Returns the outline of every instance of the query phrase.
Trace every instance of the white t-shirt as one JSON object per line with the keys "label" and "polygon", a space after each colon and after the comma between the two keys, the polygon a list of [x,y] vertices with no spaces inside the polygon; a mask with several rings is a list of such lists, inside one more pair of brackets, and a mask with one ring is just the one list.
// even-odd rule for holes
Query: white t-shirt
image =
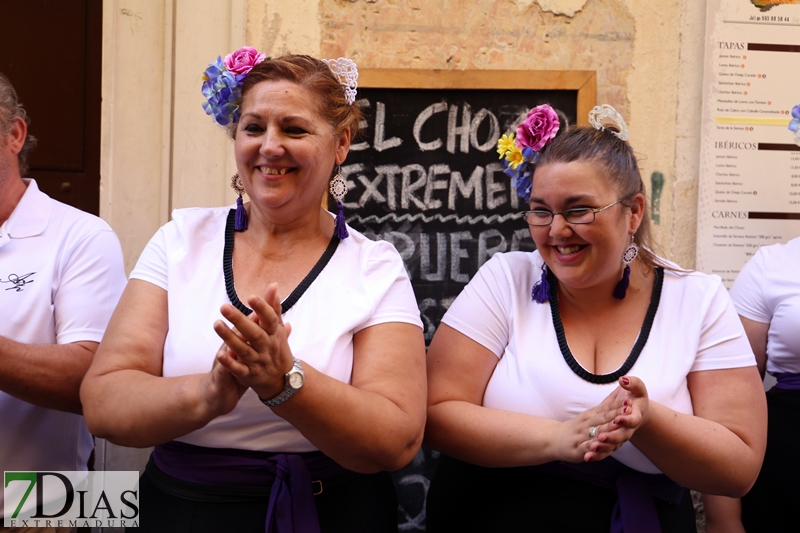
{"label": "white t-shirt", "polygon": [[[560,350],[552,319],[550,303],[540,304],[531,300],[531,289],[541,276],[542,259],[538,252],[497,253],[484,265],[451,306],[442,321],[493,352],[500,359],[485,391],[483,406],[562,421],[570,419],[586,409],[597,405],[616,388],[618,383],[596,384],[583,380],[568,366]],[[627,374],[641,378],[646,384],[650,399],[687,414],[693,413],[686,377],[690,372],[755,365],[755,360],[728,294],[718,278],[697,272],[683,273],[665,271],[661,297],[649,337],[636,362]],[[659,473],[658,469],[629,442],[613,454],[615,458],[630,467],[646,473]]]}
{"label": "white t-shirt", "polygon": [[[294,356],[324,373],[346,383],[350,383],[353,360],[353,334],[372,325],[390,322],[402,322],[422,326],[412,288],[399,254],[389,243],[371,241],[349,227],[350,237],[340,242],[330,261],[299,299],[282,317],[293,327],[288,341]],[[169,329],[164,348],[163,375],[168,377],[209,372],[221,341],[212,328],[214,321],[223,318],[219,310],[222,304],[230,302],[225,287],[223,268],[224,231],[230,207],[181,209],[173,212],[173,220],[158,231],[144,250],[131,277],[153,283],[168,292]],[[288,452],[315,451],[316,447],[288,422],[272,413],[258,398],[253,389],[248,389],[234,411],[177,440],[201,446]]]}
{"label": "white t-shirt", "polygon": [[800,236],[784,244],[776,244],[760,248],[739,273],[731,289],[730,293],[737,311],[741,316],[757,322],[769,323],[766,370],[771,374],[782,373],[800,373]]}
{"label": "white t-shirt", "polygon": [[[66,344],[82,341],[99,342],[126,283],[120,244],[115,234],[103,220],[54,200],[40,191],[34,180],[26,180],[27,189],[10,217],[0,228],[0,335],[26,344]],[[0,391],[0,470],[33,471],[37,470],[66,471],[86,470],[93,443],[82,416],[75,414],[38,407]]]}

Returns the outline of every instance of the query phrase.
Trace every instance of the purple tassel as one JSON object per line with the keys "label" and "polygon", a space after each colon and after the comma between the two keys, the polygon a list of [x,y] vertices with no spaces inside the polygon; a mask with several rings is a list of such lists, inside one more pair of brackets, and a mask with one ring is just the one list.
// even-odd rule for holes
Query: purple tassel
{"label": "purple tassel", "polygon": [[337,202],[338,206],[338,211],[335,222],[335,230],[337,237],[341,240],[348,238],[349,234],[346,226],[343,208],[343,204],[341,202]]}
{"label": "purple tassel", "polygon": [[619,281],[614,290],[613,295],[616,299],[625,299],[627,289],[629,285],[630,271],[630,267],[626,264],[623,275],[622,279]]}
{"label": "purple tassel", "polygon": [[531,294],[532,300],[538,303],[544,303],[549,301],[550,291],[550,286],[547,275],[546,265],[543,265],[541,279],[533,286]]}
{"label": "purple tassel", "polygon": [[243,231],[247,229],[248,225],[247,213],[243,205],[242,195],[239,195],[236,202],[237,204],[235,216],[235,223],[234,227],[235,231]]}

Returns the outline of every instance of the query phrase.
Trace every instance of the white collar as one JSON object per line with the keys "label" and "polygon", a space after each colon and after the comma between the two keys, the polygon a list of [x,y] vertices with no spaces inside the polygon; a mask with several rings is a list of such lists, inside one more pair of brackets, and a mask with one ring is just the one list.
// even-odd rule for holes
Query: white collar
{"label": "white collar", "polygon": [[39,190],[37,183],[34,179],[22,178],[27,185],[25,192],[4,225],[7,232],[11,238],[22,238],[31,237],[41,234],[47,227],[50,218],[51,204],[49,196]]}

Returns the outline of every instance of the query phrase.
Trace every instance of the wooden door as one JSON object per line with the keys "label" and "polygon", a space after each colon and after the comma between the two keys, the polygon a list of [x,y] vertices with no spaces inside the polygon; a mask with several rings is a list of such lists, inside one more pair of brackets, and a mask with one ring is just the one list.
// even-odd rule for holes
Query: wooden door
{"label": "wooden door", "polygon": [[102,12],[102,0],[0,0],[0,19],[4,28],[0,32],[0,69],[11,81],[31,120],[29,130],[40,142],[30,158],[28,177],[35,178],[41,189],[53,198],[94,214],[99,212]]}

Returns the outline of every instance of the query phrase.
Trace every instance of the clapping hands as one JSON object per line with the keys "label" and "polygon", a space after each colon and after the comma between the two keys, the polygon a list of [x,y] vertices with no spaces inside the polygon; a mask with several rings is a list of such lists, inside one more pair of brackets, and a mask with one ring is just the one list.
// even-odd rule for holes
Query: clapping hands
{"label": "clapping hands", "polygon": [[221,313],[234,327],[230,327],[221,320],[214,322],[214,329],[223,341],[207,379],[208,394],[220,415],[230,412],[247,389],[252,388],[261,398],[271,398],[279,394],[285,386],[284,375],[292,366],[294,360],[287,340],[291,330],[290,324],[283,324],[280,299],[277,294],[277,284],[273,283],[267,287],[263,297],[252,296],[245,302],[254,311],[249,317],[230,304],[221,306]]}
{"label": "clapping hands", "polygon": [[569,421],[565,422],[563,427],[567,444],[568,455],[564,460],[571,462],[586,462],[603,460],[631,439],[636,431],[646,423],[649,413],[649,402],[646,387],[640,378],[625,376],[619,379],[619,386],[598,405],[585,411]]}

